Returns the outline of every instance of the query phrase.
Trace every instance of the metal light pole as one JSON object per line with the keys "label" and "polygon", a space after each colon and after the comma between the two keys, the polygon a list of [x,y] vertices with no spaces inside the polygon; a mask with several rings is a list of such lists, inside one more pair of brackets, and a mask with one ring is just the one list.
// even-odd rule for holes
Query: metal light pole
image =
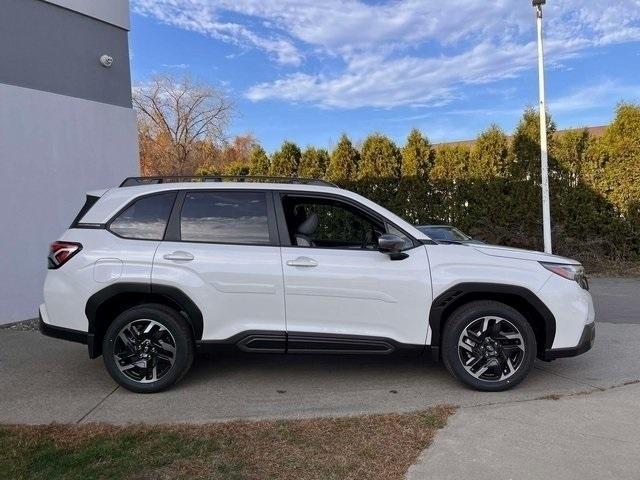
{"label": "metal light pole", "polygon": [[552,253],[551,226],[549,189],[548,168],[548,156],[547,131],[545,101],[544,58],[543,40],[542,31],[542,7],[546,2],[546,0],[533,0],[531,4],[536,8],[537,24],[538,67],[539,81],[539,107],[540,129],[541,163],[541,172],[542,194],[544,249],[545,253]]}

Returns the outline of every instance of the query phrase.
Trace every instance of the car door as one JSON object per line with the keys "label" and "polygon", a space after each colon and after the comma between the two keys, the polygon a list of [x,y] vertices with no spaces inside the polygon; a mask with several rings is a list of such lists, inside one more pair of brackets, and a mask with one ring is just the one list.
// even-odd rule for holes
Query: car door
{"label": "car door", "polygon": [[[294,193],[280,193],[275,199],[281,236],[288,339],[288,351],[367,351],[384,353],[403,346],[415,346],[420,348],[426,343],[431,287],[426,249],[383,218],[346,198],[338,196],[318,196]],[[405,259],[395,260],[377,250],[376,238],[383,233],[393,233],[406,236]]]}
{"label": "car door", "polygon": [[152,275],[152,285],[163,284],[177,287],[192,299],[202,311],[204,321],[203,340],[227,340],[231,343],[241,343],[262,333],[275,340],[260,344],[260,348],[284,351],[285,325],[284,296],[280,249],[277,243],[277,232],[271,194],[265,191],[242,189],[196,189],[179,193],[164,240],[156,251]]}

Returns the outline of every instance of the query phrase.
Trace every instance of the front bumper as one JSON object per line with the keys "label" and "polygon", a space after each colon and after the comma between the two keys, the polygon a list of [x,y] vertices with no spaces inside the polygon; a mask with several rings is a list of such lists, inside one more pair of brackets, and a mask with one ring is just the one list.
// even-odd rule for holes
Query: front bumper
{"label": "front bumper", "polygon": [[578,344],[574,347],[553,349],[546,349],[542,357],[543,360],[550,361],[559,358],[571,357],[583,354],[592,348],[595,337],[595,322],[585,325]]}

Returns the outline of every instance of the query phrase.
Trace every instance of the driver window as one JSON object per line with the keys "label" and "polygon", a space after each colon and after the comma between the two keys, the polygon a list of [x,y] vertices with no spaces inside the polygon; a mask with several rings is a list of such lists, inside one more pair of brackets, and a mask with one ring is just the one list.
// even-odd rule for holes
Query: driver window
{"label": "driver window", "polygon": [[336,200],[315,198],[285,197],[283,201],[284,210],[291,242],[293,246],[327,248],[339,248],[377,250],[377,238],[385,231],[385,226],[381,223],[348,204]]}

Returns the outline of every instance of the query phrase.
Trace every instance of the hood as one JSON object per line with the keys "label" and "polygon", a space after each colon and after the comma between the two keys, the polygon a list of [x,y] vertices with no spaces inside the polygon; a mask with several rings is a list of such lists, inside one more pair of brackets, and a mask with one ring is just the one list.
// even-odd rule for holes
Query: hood
{"label": "hood", "polygon": [[526,260],[548,262],[578,265],[578,261],[564,257],[531,250],[520,249],[493,245],[468,245],[481,253],[491,256]]}

